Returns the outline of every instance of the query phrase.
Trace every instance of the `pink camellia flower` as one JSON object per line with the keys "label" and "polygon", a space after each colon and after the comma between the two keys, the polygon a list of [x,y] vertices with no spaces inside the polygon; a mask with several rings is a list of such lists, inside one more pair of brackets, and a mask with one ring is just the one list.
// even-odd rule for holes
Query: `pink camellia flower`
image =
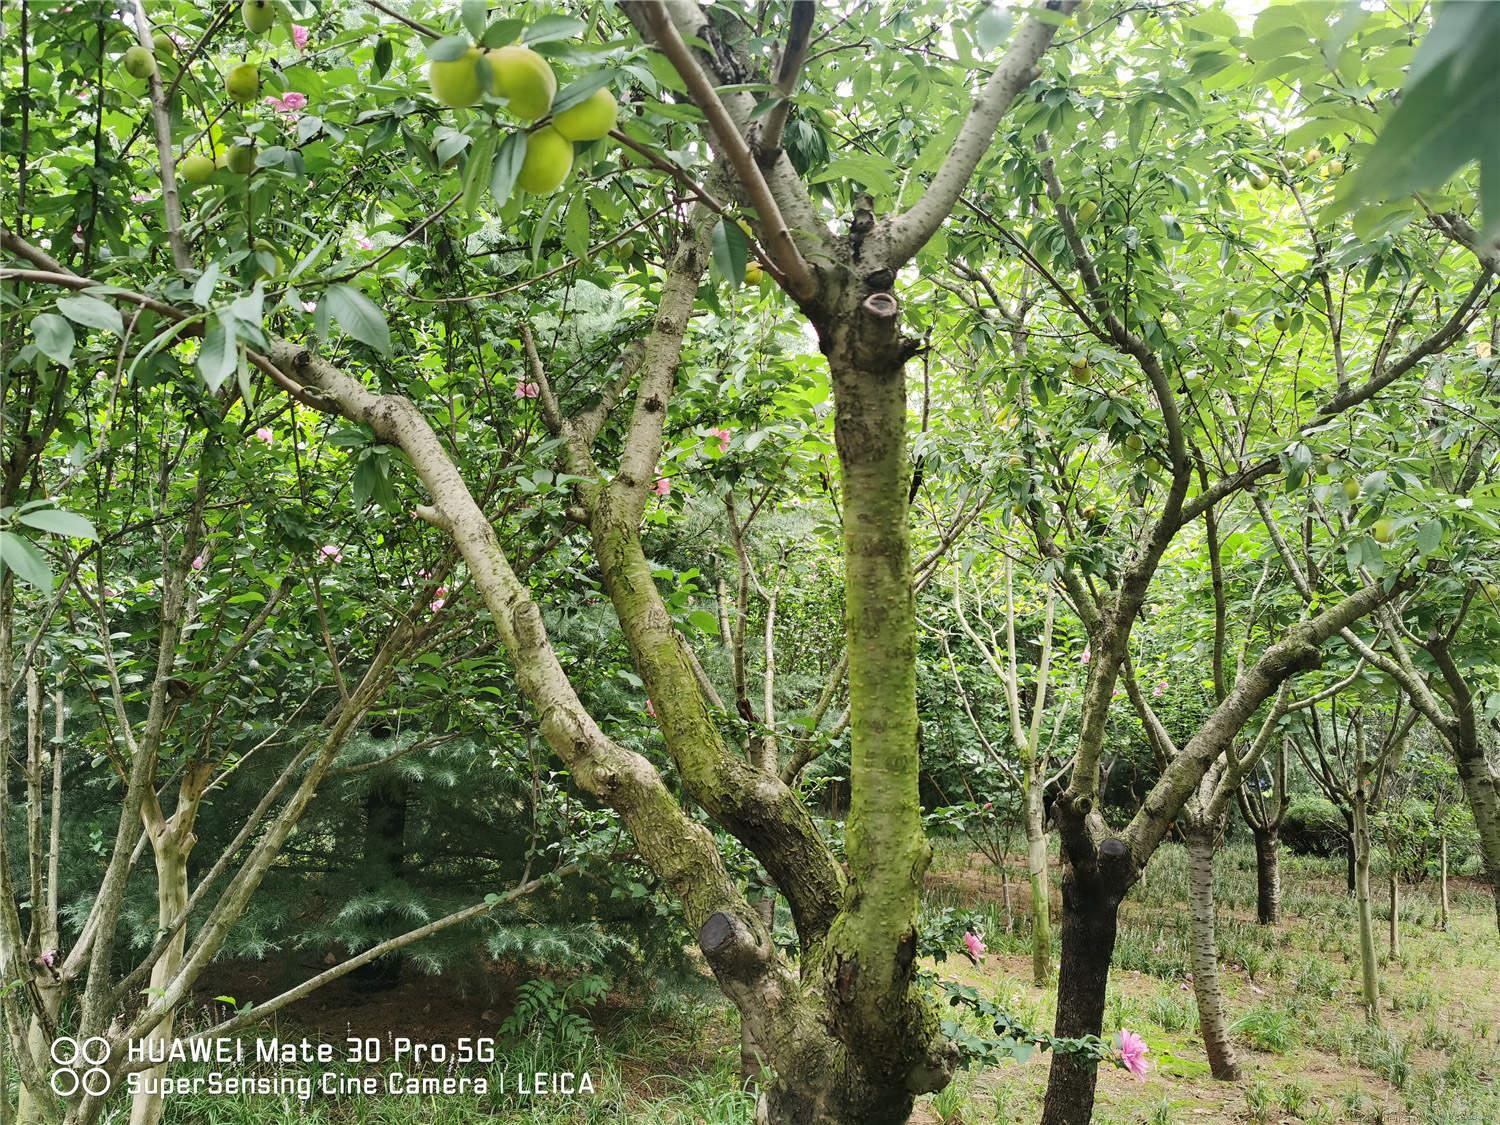
{"label": "pink camellia flower", "polygon": [[298,118],[300,111],[307,106],[308,100],[305,94],[295,91],[289,91],[285,95],[277,96],[269,96],[265,98],[266,103],[279,113],[294,121]]}
{"label": "pink camellia flower", "polygon": [[38,959],[43,966],[50,969],[56,965],[58,954],[58,950],[54,949],[47,949],[42,953]]}
{"label": "pink camellia flower", "polygon": [[302,301],[301,304],[302,309],[306,312],[311,313],[315,312],[317,307],[317,302],[313,301]]}
{"label": "pink camellia flower", "polygon": [[442,598],[435,598],[430,604],[430,608],[433,613],[436,613],[442,609],[445,604],[445,600]]}
{"label": "pink camellia flower", "polygon": [[533,382],[519,381],[514,389],[513,396],[517,399],[533,399],[539,397],[540,391],[539,384]]}
{"label": "pink camellia flower", "polygon": [[373,242],[367,237],[361,235],[356,241],[359,248],[363,250],[372,250],[374,246]]}
{"label": "pink camellia flower", "polygon": [[1119,1035],[1119,1050],[1123,1065],[1140,1081],[1144,1080],[1147,1070],[1145,1056],[1149,1049],[1144,1040],[1137,1034],[1128,1030],[1122,1030]]}
{"label": "pink camellia flower", "polygon": [[1157,682],[1152,691],[1153,697],[1160,697],[1164,694],[1167,687],[1167,681],[1163,679]]}
{"label": "pink camellia flower", "polygon": [[309,30],[307,27],[293,23],[291,26],[291,33],[294,44],[299,51],[305,50],[309,35]]}
{"label": "pink camellia flower", "polygon": [[1091,647],[1087,644],[1080,657],[1080,662],[1084,665],[1088,665],[1091,660]]}
{"label": "pink camellia flower", "polygon": [[969,956],[976,962],[982,960],[986,953],[986,948],[981,938],[971,931],[966,931],[963,936],[963,943]]}
{"label": "pink camellia flower", "polygon": [[417,573],[419,577],[423,578],[427,578],[431,576],[431,572],[427,569],[423,568],[425,569],[420,569]]}
{"label": "pink camellia flower", "polygon": [[652,701],[648,698],[645,705],[645,709],[648,716],[654,718],[657,716]]}
{"label": "pink camellia flower", "polygon": [[665,478],[658,478],[651,490],[657,497],[665,497],[669,495],[671,490],[671,484],[669,480]]}
{"label": "pink camellia flower", "polygon": [[448,593],[448,588],[444,585],[440,585],[435,592],[435,597],[439,599],[445,599]]}
{"label": "pink camellia flower", "polygon": [[254,437],[269,446],[273,444],[274,436],[270,428],[262,426],[255,431]]}
{"label": "pink camellia flower", "polygon": [[719,439],[721,452],[727,452],[731,437],[731,432],[726,428],[713,428],[709,430],[709,436]]}
{"label": "pink camellia flower", "polygon": [[201,571],[206,564],[206,558],[201,554],[192,559],[191,568],[196,571]]}
{"label": "pink camellia flower", "polygon": [[337,545],[324,545],[320,550],[320,556],[325,561],[333,563],[337,563],[341,561],[341,550]]}

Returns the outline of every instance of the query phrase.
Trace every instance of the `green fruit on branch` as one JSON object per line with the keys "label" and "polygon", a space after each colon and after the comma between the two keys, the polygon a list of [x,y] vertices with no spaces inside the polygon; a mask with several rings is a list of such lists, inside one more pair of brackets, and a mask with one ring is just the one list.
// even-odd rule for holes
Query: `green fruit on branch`
{"label": "green fruit on branch", "polygon": [[617,119],[617,101],[609,90],[601,88],[579,103],[554,115],[552,126],[563,136],[573,142],[593,141],[606,137],[615,126]]}
{"label": "green fruit on branch", "polygon": [[1345,164],[1340,160],[1335,159],[1330,161],[1325,167],[1325,170],[1329,176],[1336,177],[1342,176],[1345,171]]}
{"label": "green fruit on branch", "polygon": [[1394,525],[1392,520],[1388,518],[1382,518],[1375,521],[1372,527],[1373,537],[1382,544],[1387,544],[1392,541],[1394,534]]}
{"label": "green fruit on branch", "polygon": [[747,285],[759,285],[765,276],[763,268],[756,262],[752,261],[746,265],[744,275],[744,280]]}
{"label": "green fruit on branch", "polygon": [[1251,185],[1257,190],[1263,190],[1271,184],[1269,177],[1258,171],[1252,171],[1249,178]]}
{"label": "green fruit on branch", "polygon": [[1323,157],[1320,149],[1315,147],[1307,150],[1303,153],[1302,160],[1305,166],[1310,167]]}
{"label": "green fruit on branch", "polygon": [[1352,502],[1357,499],[1361,491],[1361,483],[1352,477],[1349,477],[1343,483],[1343,491],[1346,499]]}
{"label": "green fruit on branch", "polygon": [[1098,213],[1098,205],[1093,199],[1085,199],[1078,207],[1076,211],[1077,220],[1081,223],[1089,223]]}
{"label": "green fruit on branch", "polygon": [[234,145],[228,149],[225,159],[225,166],[232,172],[239,175],[248,175],[255,169],[256,155],[256,147],[252,145]]}
{"label": "green fruit on branch", "polygon": [[1487,582],[1484,586],[1484,590],[1488,598],[1493,602],[1500,604],[1500,583],[1492,582]]}
{"label": "green fruit on branch", "polygon": [[260,91],[260,78],[258,68],[255,64],[246,62],[232,67],[225,78],[225,89],[229,96],[235,101],[241,104],[249,104],[255,100]]}
{"label": "green fruit on branch", "polygon": [[1241,322],[1243,314],[1237,308],[1229,308],[1224,311],[1223,316],[1223,320],[1226,326],[1232,328],[1238,326]]}
{"label": "green fruit on branch", "polygon": [[171,58],[176,56],[176,43],[166,32],[158,32],[153,35],[153,44],[155,55],[159,58]]}
{"label": "green fruit on branch", "polygon": [[190,184],[201,185],[209,181],[213,175],[215,168],[215,162],[208,157],[200,154],[193,154],[180,161],[177,167],[180,176]]}
{"label": "green fruit on branch", "polygon": [[[529,121],[541,118],[549,112],[557,90],[556,78],[550,66],[541,55],[527,47],[509,46],[487,51],[486,56],[493,76],[494,92],[506,99],[510,112],[519,118]],[[569,138],[558,130],[563,139]]]}
{"label": "green fruit on branch", "polygon": [[571,169],[573,154],[573,144],[550,127],[545,127],[529,134],[526,152],[517,180],[522,189],[532,194],[541,195],[551,194],[562,184]]}
{"label": "green fruit on branch", "polygon": [[1283,310],[1277,310],[1273,315],[1273,323],[1278,331],[1286,331],[1291,320]]}
{"label": "green fruit on branch", "polygon": [[430,86],[433,96],[444,105],[455,108],[470,106],[479,100],[482,90],[482,83],[480,67],[484,65],[482,53],[477,47],[471,47],[457,59],[442,61],[435,60],[430,63],[428,73]]}
{"label": "green fruit on branch", "polygon": [[627,262],[634,258],[636,251],[636,246],[632,239],[627,238],[616,243],[613,248],[613,255],[617,261]]}
{"label": "green fruit on branch", "polygon": [[245,27],[253,34],[262,34],[271,28],[275,21],[276,12],[271,0],[243,0],[241,12]]}
{"label": "green fruit on branch", "polygon": [[1087,370],[1089,363],[1087,355],[1081,351],[1072,353],[1069,357],[1069,364],[1072,370],[1080,373]]}
{"label": "green fruit on branch", "polygon": [[155,60],[150,50],[138,44],[132,46],[125,51],[123,58],[123,66],[126,72],[136,79],[146,79],[156,71]]}

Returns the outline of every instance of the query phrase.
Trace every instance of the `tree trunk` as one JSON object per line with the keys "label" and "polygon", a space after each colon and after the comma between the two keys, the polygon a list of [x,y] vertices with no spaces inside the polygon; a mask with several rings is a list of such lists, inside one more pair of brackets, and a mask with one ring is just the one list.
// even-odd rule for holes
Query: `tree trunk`
{"label": "tree trunk", "polygon": [[[169,834],[153,841],[158,881],[158,916],[161,926],[170,925],[186,909],[188,897],[187,860],[194,839],[189,831],[184,841]],[[182,961],[188,927],[184,925],[178,929],[161,957],[151,969],[150,991],[157,995],[175,975]],[[164,1106],[160,1093],[142,1093],[133,1096],[128,1125],[157,1125],[161,1118]],[[167,1044],[173,1037],[175,1013],[170,1011],[145,1038],[150,1042]],[[154,1087],[167,1072],[167,1063],[146,1071],[146,1081]]]}
{"label": "tree trunk", "polygon": [[[373,782],[365,798],[365,828],[363,846],[364,882],[368,891],[383,891],[402,879],[406,860],[405,834],[408,812],[408,793],[404,781],[398,777],[389,777]],[[402,954],[397,950],[356,970],[351,976],[357,987],[368,991],[382,991],[394,988],[400,983],[403,961]],[[385,910],[377,921],[382,927],[395,924],[397,920],[391,912]],[[374,939],[373,945],[384,939],[387,933],[383,931]]]}
{"label": "tree trunk", "polygon": [[1398,872],[1393,864],[1388,873],[1390,915],[1388,937],[1389,955],[1394,959],[1400,957],[1401,953],[1399,929],[1399,916],[1400,906]]}
{"label": "tree trunk", "polygon": [[1218,824],[1190,825],[1187,832],[1190,866],[1189,896],[1191,913],[1190,941],[1194,988],[1200,1019],[1200,1029],[1213,1077],[1225,1081],[1239,1081],[1241,1070],[1228,1031],[1224,1000],[1218,975],[1213,880],[1213,858],[1218,830]]}
{"label": "tree trunk", "polygon": [[1354,828],[1352,838],[1355,861],[1355,893],[1358,917],[1361,957],[1363,998],[1369,1022],[1379,1023],[1379,985],[1371,915],[1369,877],[1370,855],[1370,842],[1367,815],[1363,799],[1356,796],[1353,811]]}
{"label": "tree trunk", "polygon": [[1450,911],[1448,881],[1448,844],[1445,832],[1440,835],[1440,911],[1439,928],[1445,932],[1449,927],[1450,921]]}
{"label": "tree trunk", "polygon": [[1281,917],[1281,886],[1279,862],[1279,830],[1274,828],[1266,829],[1252,828],[1257,864],[1257,922],[1263,925],[1277,925]]}
{"label": "tree trunk", "polygon": [[1041,780],[1028,770],[1026,801],[1026,829],[1028,849],[1028,870],[1031,898],[1032,975],[1035,987],[1045,987],[1051,978],[1052,940],[1050,918],[1050,890],[1045,813]]}
{"label": "tree trunk", "polygon": [[[1054,1030],[1057,1036],[1075,1037],[1102,1034],[1109,969],[1117,934],[1118,908],[1124,892],[1096,873],[1081,879],[1068,857],[1065,843],[1062,883],[1061,953],[1057,995],[1057,1012]],[[1041,1125],[1088,1125],[1092,1117],[1097,1076],[1097,1064],[1068,1054],[1054,1054],[1051,1062]],[[1114,844],[1125,854],[1118,841],[1106,840],[1105,845]]]}
{"label": "tree trunk", "polygon": [[1357,885],[1357,851],[1354,813],[1346,810],[1343,815],[1346,822],[1346,872],[1347,892],[1352,895],[1356,893]]}
{"label": "tree trunk", "polygon": [[[749,1024],[741,1020],[741,1080],[747,1085],[758,1081],[767,1063],[765,1052],[755,1040]],[[769,932],[774,923],[776,897],[774,890],[770,890],[752,905]]]}
{"label": "tree trunk", "polygon": [[[45,1125],[47,1109],[36,1098],[24,1082],[18,1081],[19,1095],[16,1125]],[[51,1071],[50,1046],[43,1023],[33,1016],[28,1029],[27,1047],[30,1057],[43,1067],[44,1076]],[[55,1027],[63,989],[61,985],[50,980],[35,979],[47,1020]],[[8,1100],[8,1091],[0,1081],[0,1121],[4,1121]],[[5,1079],[5,1068],[0,1068],[0,1080]]]}
{"label": "tree trunk", "polygon": [[1497,931],[1500,931],[1500,780],[1495,776],[1482,749],[1477,747],[1473,753],[1460,757],[1457,764],[1462,785],[1470,807],[1478,835],[1486,873],[1494,898]]}

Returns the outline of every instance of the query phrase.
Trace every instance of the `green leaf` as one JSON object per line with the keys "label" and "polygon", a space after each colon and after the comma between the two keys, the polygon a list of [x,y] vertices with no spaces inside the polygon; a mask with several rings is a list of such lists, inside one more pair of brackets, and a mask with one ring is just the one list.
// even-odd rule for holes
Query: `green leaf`
{"label": "green leaf", "polygon": [[22,513],[17,516],[18,522],[54,535],[93,540],[98,540],[98,534],[89,519],[75,513],[55,508],[43,508]]}
{"label": "green leaf", "polygon": [[491,170],[490,189],[496,208],[501,207],[507,202],[512,192],[526,153],[528,136],[525,131],[517,130],[510,133],[500,145]]}
{"label": "green leaf", "polygon": [[487,185],[498,134],[492,130],[486,130],[467,158],[464,167],[462,205],[465,214],[472,215]]}
{"label": "green leaf", "polygon": [[581,193],[572,196],[564,221],[563,232],[564,247],[576,258],[582,260],[587,258],[589,246],[589,212],[586,196]]}
{"label": "green leaf", "polygon": [[349,285],[337,284],[328,287],[324,295],[331,316],[347,334],[385,355],[390,353],[389,330],[384,316],[380,309],[359,290]]}
{"label": "green leaf", "polygon": [[1417,548],[1424,557],[1435,553],[1441,545],[1444,531],[1444,524],[1439,518],[1423,522],[1417,533]]}
{"label": "green leaf", "polygon": [[72,326],[65,318],[53,313],[41,313],[32,320],[31,327],[38,348],[44,355],[65,367],[71,367],[71,354],[77,340]]}
{"label": "green leaf", "polygon": [[743,284],[748,247],[742,230],[727,216],[723,216],[715,227],[711,235],[712,258],[715,269],[720,276],[732,286],[737,287]]}
{"label": "green leaf", "polygon": [[704,634],[713,635],[718,634],[718,619],[711,612],[702,609],[692,610],[688,617],[688,622],[696,629]]}
{"label": "green leaf", "polygon": [[522,42],[531,45],[560,39],[576,37],[584,31],[586,25],[581,21],[568,16],[556,15],[546,15],[531,24],[522,35]]}
{"label": "green leaf", "polygon": [[556,114],[582,102],[598,90],[611,85],[618,75],[616,71],[607,68],[592,71],[571,83],[557,94],[551,107],[551,114]]}
{"label": "green leaf", "polygon": [[989,53],[1006,40],[1011,30],[1012,19],[1008,11],[993,4],[988,4],[981,9],[975,22],[974,32],[976,41],[982,52]]}
{"label": "green leaf", "polygon": [[63,315],[76,323],[89,327],[111,331],[117,335],[123,336],[124,330],[120,313],[114,306],[98,298],[85,295],[57,299],[56,305]]}
{"label": "green leaf", "polygon": [[463,0],[461,8],[461,22],[474,41],[480,40],[484,34],[488,5],[487,0]]}
{"label": "green leaf", "polygon": [[232,324],[221,315],[213,320],[206,332],[197,357],[197,365],[199,372],[210,392],[217,392],[223,383],[234,370],[236,359],[236,339]]}
{"label": "green leaf", "polygon": [[31,542],[11,532],[0,530],[0,575],[8,567],[22,580],[35,587],[50,592],[53,584],[53,575],[45,557]]}
{"label": "green leaf", "polygon": [[454,61],[464,56],[473,44],[467,35],[453,35],[431,42],[427,46],[427,55],[430,61]]}
{"label": "green leaf", "polygon": [[389,39],[382,37],[376,43],[373,54],[374,77],[378,80],[384,77],[389,70],[393,60],[393,49]]}
{"label": "green leaf", "polygon": [[194,285],[192,296],[193,301],[201,308],[208,308],[212,300],[212,296],[221,275],[221,270],[218,262],[212,262]]}

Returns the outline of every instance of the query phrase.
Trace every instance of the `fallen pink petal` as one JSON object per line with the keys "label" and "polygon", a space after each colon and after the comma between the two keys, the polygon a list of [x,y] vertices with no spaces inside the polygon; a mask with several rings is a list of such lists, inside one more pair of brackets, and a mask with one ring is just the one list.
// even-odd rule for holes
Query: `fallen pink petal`
{"label": "fallen pink petal", "polygon": [[1139,1081],[1143,1081],[1147,1072],[1147,1065],[1145,1058],[1149,1048],[1143,1038],[1130,1030],[1122,1030],[1119,1034],[1119,1052],[1123,1064],[1135,1077]]}

